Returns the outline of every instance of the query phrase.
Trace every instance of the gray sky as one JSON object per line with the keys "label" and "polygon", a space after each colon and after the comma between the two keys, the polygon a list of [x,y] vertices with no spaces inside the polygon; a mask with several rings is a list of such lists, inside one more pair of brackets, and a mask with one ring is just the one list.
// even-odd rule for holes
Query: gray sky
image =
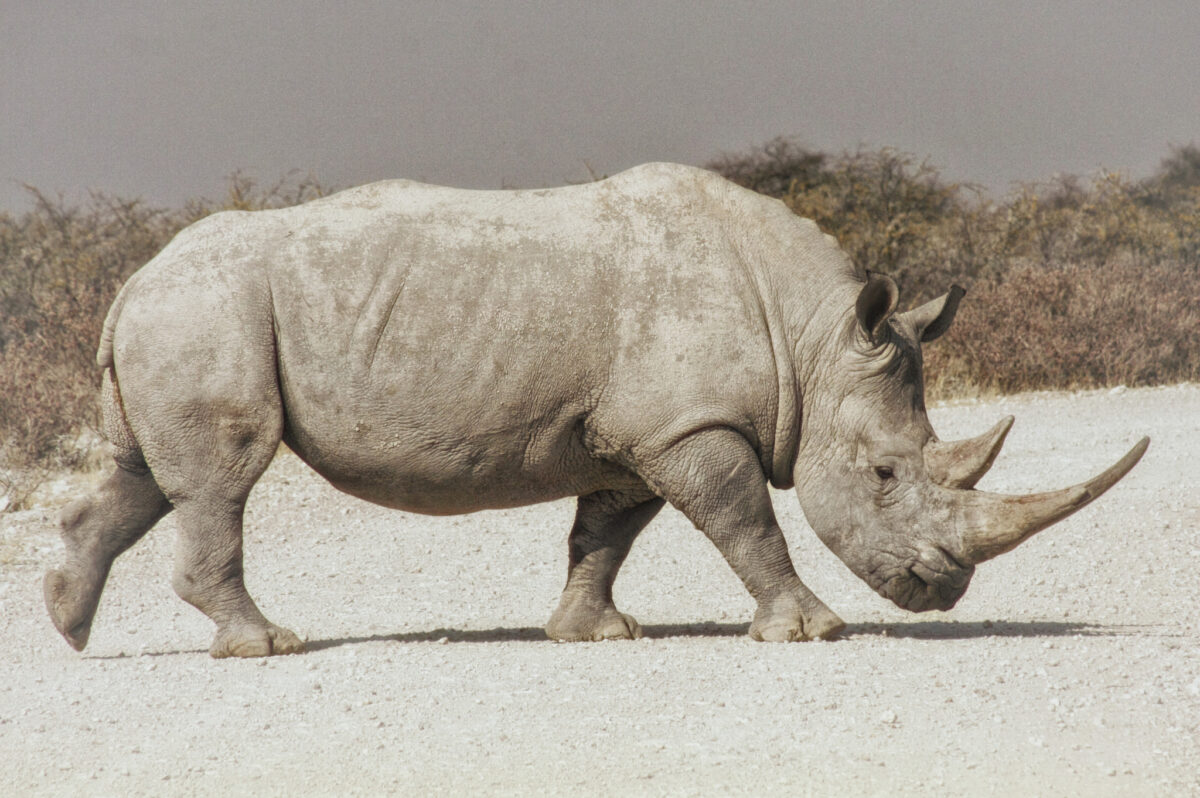
{"label": "gray sky", "polygon": [[20,182],[74,197],[91,188],[163,204],[223,193],[225,176],[238,168],[268,183],[295,169],[338,187],[396,176],[471,187],[542,186],[586,179],[585,161],[604,174],[652,159],[702,164],[723,151],[741,151],[779,135],[795,136],[812,147],[830,151],[887,144],[928,159],[949,179],[976,182],[1002,194],[1015,182],[1110,167],[1140,178],[1154,169],[1172,145],[1200,141],[1200,8],[1193,1],[1122,3],[1014,2],[773,3],[761,2],[283,2],[81,2],[6,0],[0,5],[0,211],[28,207]]}

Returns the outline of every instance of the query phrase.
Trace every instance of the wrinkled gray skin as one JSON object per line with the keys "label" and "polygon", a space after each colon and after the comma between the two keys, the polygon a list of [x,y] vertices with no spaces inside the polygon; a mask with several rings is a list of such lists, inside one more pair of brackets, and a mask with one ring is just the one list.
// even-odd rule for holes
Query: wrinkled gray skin
{"label": "wrinkled gray skin", "polygon": [[[104,412],[118,467],[102,488],[63,511],[66,564],[45,576],[46,603],[57,628],[77,650],[84,647],[111,562],[173,509],[180,528],[173,587],[217,624],[212,656],[257,656],[300,651],[298,636],[267,621],[244,589],[242,569],[242,513],[248,495],[282,441],[339,489],[372,502],[424,514],[456,514],[578,496],[566,587],[546,632],[561,641],[637,637],[640,627],[612,603],[612,582],[637,533],[670,501],[713,541],[759,604],[749,632],[758,640],[795,640],[835,636],[844,624],[797,578],[766,489],[794,485],[814,531],[849,567],[882,594],[909,609],[949,608],[965,590],[975,563],[1015,545],[1052,512],[997,537],[991,505],[971,505],[973,479],[989,465],[1009,424],[976,440],[944,445],[933,436],[923,405],[920,342],[940,335],[953,316],[961,291],[898,315],[894,283],[856,270],[830,237],[780,204],[697,169],[655,163],[585,186],[535,191],[467,192],[397,180],[367,185],[287,210],[219,213],[190,227],[130,279],[110,310],[97,360],[105,370]],[[1058,518],[1090,499],[1091,484],[1056,503]]]}

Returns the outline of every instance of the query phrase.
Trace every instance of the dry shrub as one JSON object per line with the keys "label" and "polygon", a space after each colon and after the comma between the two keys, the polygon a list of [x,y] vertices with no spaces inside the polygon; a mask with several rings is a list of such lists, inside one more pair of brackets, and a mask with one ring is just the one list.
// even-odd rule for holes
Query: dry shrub
{"label": "dry shrub", "polygon": [[10,341],[0,353],[0,419],[3,432],[0,449],[0,509],[23,510],[25,501],[52,469],[77,467],[85,460],[99,424],[93,345],[98,336],[97,319],[101,319],[106,305],[97,290],[82,298],[57,294],[40,311],[34,331]]}
{"label": "dry shrub", "polygon": [[726,153],[706,164],[707,168],[746,188],[776,198],[813,189],[826,181],[829,170],[829,158],[826,154],[809,150],[793,139],[779,137],[746,153]]}
{"label": "dry shrub", "polygon": [[0,369],[3,373],[4,390],[0,392],[0,419],[4,419],[5,453],[11,462],[42,460],[62,447],[60,438],[78,425],[93,429],[97,426],[95,363],[95,343],[98,339],[98,320],[102,320],[109,292],[91,288],[81,296],[68,296],[65,292],[53,294],[37,309],[38,315],[31,331],[10,341],[0,353]]}
{"label": "dry shrub", "polygon": [[1075,265],[1048,268],[1030,265],[1015,266],[997,279],[978,281],[962,304],[954,326],[940,342],[926,349],[928,379],[932,396],[1048,389],[1092,388],[1119,385],[1138,386],[1200,379],[1200,292],[1195,289],[1199,269],[1173,264],[1143,263],[1127,258],[1100,267]]}

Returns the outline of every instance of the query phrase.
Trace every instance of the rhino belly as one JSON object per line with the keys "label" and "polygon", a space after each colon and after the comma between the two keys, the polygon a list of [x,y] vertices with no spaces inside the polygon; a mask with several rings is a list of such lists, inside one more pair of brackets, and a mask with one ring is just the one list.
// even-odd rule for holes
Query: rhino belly
{"label": "rhino belly", "polygon": [[479,415],[452,413],[441,419],[415,419],[410,415],[391,418],[376,416],[369,421],[363,415],[351,423],[332,418],[297,418],[289,412],[284,441],[326,480],[342,491],[377,504],[417,513],[444,515],[521,506],[603,490],[618,489],[641,483],[636,476],[617,464],[594,457],[584,446],[579,419],[534,424],[530,422],[505,428],[470,428],[461,422]]}

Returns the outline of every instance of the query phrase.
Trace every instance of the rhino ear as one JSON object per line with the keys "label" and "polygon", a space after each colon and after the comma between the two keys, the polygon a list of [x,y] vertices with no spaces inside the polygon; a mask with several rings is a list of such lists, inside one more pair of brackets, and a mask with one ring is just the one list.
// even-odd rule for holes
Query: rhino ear
{"label": "rhino ear", "polygon": [[893,313],[898,303],[899,291],[894,281],[886,275],[867,272],[868,280],[861,290],[856,302],[856,314],[860,327],[872,342],[877,341],[880,333]]}
{"label": "rhino ear", "polygon": [[959,304],[966,291],[956,283],[947,294],[899,315],[898,318],[913,326],[920,341],[929,342],[941,336],[950,326],[955,316]]}

